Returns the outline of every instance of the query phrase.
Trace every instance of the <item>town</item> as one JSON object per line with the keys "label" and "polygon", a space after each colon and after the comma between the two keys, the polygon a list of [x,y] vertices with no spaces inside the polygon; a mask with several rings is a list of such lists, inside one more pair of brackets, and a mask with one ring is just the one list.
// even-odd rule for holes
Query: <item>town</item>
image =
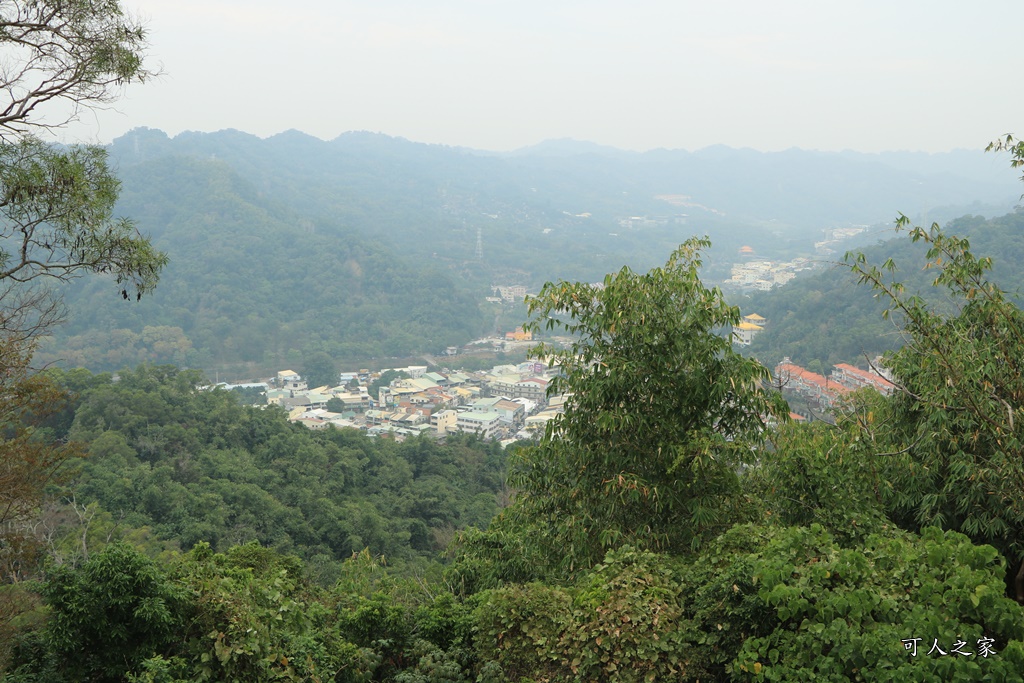
{"label": "town", "polygon": [[[299,373],[286,368],[265,381],[233,384],[221,382],[209,388],[253,390],[265,397],[266,403],[286,409],[290,421],[316,431],[332,427],[364,430],[369,436],[387,436],[398,441],[425,434],[439,439],[453,432],[473,433],[486,440],[497,440],[505,446],[516,441],[540,438],[550,420],[564,411],[565,395],[548,396],[549,381],[559,373],[558,367],[537,359],[514,364],[496,365],[486,371],[466,371],[443,368],[432,370],[425,364],[371,371],[367,369],[339,372],[336,385],[311,387]],[[867,387],[889,396],[895,388],[879,357],[865,370],[846,364],[837,364],[828,377],[810,371],[784,358],[773,370],[773,385],[787,397],[793,407],[792,418],[799,421],[831,420],[831,413],[851,392]],[[769,322],[755,313],[744,316],[731,332],[734,345],[746,345]],[[531,344],[533,336],[519,328],[505,334],[505,340],[478,340],[467,347],[489,342],[497,349],[514,342],[518,347]]]}
{"label": "town", "polygon": [[464,372],[450,370],[428,371],[428,366],[410,366],[373,372],[367,369],[339,373],[337,386],[310,387],[296,371],[283,370],[265,382],[234,384],[221,383],[216,386],[226,389],[248,389],[264,392],[268,405],[278,405],[288,411],[290,421],[315,430],[331,427],[361,429],[371,436],[388,435],[399,441],[425,433],[439,438],[451,432],[474,433],[485,439],[501,441],[505,445],[517,440],[534,438],[543,433],[545,424],[563,410],[564,397],[547,395],[548,383],[558,370],[537,359],[513,365],[497,365],[487,371]]}

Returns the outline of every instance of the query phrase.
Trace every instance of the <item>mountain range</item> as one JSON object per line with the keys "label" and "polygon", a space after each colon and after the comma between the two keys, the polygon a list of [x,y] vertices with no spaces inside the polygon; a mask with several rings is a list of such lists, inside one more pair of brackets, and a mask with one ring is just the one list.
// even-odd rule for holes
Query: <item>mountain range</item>
{"label": "mountain range", "polygon": [[740,245],[769,258],[809,254],[824,228],[890,223],[899,211],[917,219],[944,221],[965,213],[994,215],[1007,212],[1021,195],[1016,176],[998,156],[962,151],[940,154],[788,151],[771,153],[725,148],[629,152],[571,140],[551,141],[505,154],[425,144],[364,132],[348,133],[328,142],[292,130],[264,139],[234,130],[168,136],[159,130],[137,129],[111,143],[108,154],[123,184],[118,214],[128,216],[172,259],[155,294],[137,303],[118,300],[112,282],[88,277],[67,288],[70,319],[42,349],[44,359],[103,371],[142,361],[169,362],[208,369],[272,368],[322,350],[343,361],[437,351],[521,321],[523,307],[503,311],[484,301],[494,285],[522,284],[535,291],[544,281],[562,278],[594,281],[626,264],[639,271],[663,262],[674,246],[693,234],[708,234],[715,245],[706,257],[706,279],[721,278]]}

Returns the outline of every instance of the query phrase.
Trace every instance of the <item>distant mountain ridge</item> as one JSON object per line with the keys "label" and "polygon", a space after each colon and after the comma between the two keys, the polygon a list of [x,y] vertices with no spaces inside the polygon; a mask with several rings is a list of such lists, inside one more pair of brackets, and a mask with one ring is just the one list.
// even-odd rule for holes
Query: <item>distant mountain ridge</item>
{"label": "distant mountain ridge", "polygon": [[[108,151],[125,187],[117,212],[132,217],[173,259],[155,297],[131,308],[105,299],[106,282],[92,280],[68,293],[74,318],[50,347],[51,357],[107,370],[140,357],[210,367],[216,364],[298,362],[304,354],[322,350],[343,358],[434,351],[485,331],[494,314],[480,307],[492,284],[519,284],[533,288],[556,278],[595,280],[626,265],[641,271],[663,262],[674,247],[693,234],[709,234],[715,245],[705,262],[711,277],[721,276],[741,245],[767,256],[808,252],[823,228],[890,222],[898,212],[940,221],[965,213],[1005,213],[1020,197],[1016,176],[996,156],[963,152],[944,155],[830,153],[793,150],[771,153],[718,146],[692,152],[677,150],[630,152],[573,140],[557,140],[502,154],[414,142],[375,133],[351,132],[327,142],[294,130],[263,139],[236,130],[169,136],[158,130],[137,129],[114,141]],[[109,330],[122,330],[134,351],[117,350],[117,341],[99,341]]]}
{"label": "distant mountain ridge", "polygon": [[412,142],[375,133],[349,132],[327,142],[294,130],[263,139],[233,130],[212,133],[183,133],[172,139],[159,131],[138,129],[113,142],[111,153],[123,161],[133,160],[135,153],[217,155],[258,175],[270,172],[267,164],[284,164],[275,168],[341,181],[354,171],[365,173],[382,172],[409,181],[460,184],[477,190],[499,182],[523,199],[548,187],[544,196],[608,196],[609,192],[633,194],[631,201],[617,203],[627,215],[651,207],[650,198],[659,194],[688,194],[698,202],[751,221],[780,220],[799,229],[818,229],[820,223],[850,222],[869,223],[891,219],[896,212],[927,213],[947,207],[967,207],[977,202],[1011,207],[1020,196],[1016,176],[1002,157],[978,151],[959,150],[945,153],[886,152],[878,154],[792,150],[769,152],[714,146],[695,151],[659,149],[633,153],[594,143],[566,139],[549,141],[503,154]]}

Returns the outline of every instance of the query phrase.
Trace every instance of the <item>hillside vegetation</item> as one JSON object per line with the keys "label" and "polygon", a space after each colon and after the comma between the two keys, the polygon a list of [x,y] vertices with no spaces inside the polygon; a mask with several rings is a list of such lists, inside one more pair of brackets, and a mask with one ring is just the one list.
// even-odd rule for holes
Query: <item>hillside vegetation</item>
{"label": "hillside vegetation", "polygon": [[991,265],[965,242],[935,229],[911,233],[927,249],[937,286],[960,305],[945,312],[892,286],[889,265],[854,258],[851,268],[893,310],[902,311],[908,344],[887,360],[908,391],[889,397],[857,394],[832,424],[790,425],[785,406],[763,383],[765,368],[736,354],[715,329],[738,321],[740,312],[697,278],[703,240],[684,242],[664,266],[640,274],[624,267],[600,286],[563,281],[549,283],[531,303],[534,329],[564,325],[580,334],[580,344],[561,353],[566,407],[540,443],[514,449],[509,464],[513,495],[504,495],[501,452],[472,440],[377,442],[347,431],[304,432],[275,411],[240,407],[229,393],[196,389],[197,373],[146,366],[115,382],[80,370],[55,377],[79,395],[36,431],[39,439],[72,436],[87,442],[90,456],[37,526],[53,564],[22,564],[27,582],[9,584],[1,594],[18,617],[9,624],[7,680],[136,681],[524,681],[1024,680],[1024,504],[1021,417],[1024,316],[986,276]]}
{"label": "hillside vegetation", "polygon": [[[823,228],[892,220],[892,206],[934,218],[953,217],[956,205],[1010,206],[1017,195],[1010,176],[993,170],[990,157],[961,153],[922,158],[911,155],[864,156],[793,151],[775,154],[715,148],[694,152],[661,150],[638,154],[568,143],[544,145],[509,155],[491,155],[362,133],[346,134],[328,143],[293,131],[263,140],[240,132],[186,133],[171,139],[160,131],[137,129],[108,148],[124,185],[117,211],[131,217],[171,259],[155,294],[130,307],[109,297],[110,282],[93,279],[66,291],[71,319],[42,350],[43,361],[110,372],[142,362],[167,363],[242,376],[296,364],[321,351],[342,362],[439,352],[493,330],[497,309],[483,305],[492,284],[521,284],[535,291],[548,279],[567,278],[596,282],[625,264],[646,271],[690,235],[709,234],[714,244],[705,264],[705,278],[723,278],[738,247],[747,244],[764,256],[806,253]],[[524,321],[508,317],[501,324],[509,330]]]}
{"label": "hillside vegetation", "polygon": [[[858,285],[856,276],[839,262],[823,271],[800,277],[780,288],[733,300],[747,312],[756,311],[772,323],[753,340],[748,352],[772,368],[785,356],[815,372],[826,372],[836,363],[864,363],[882,353],[900,347],[904,342],[900,314],[891,319],[883,319],[885,304],[869,289]],[[976,253],[992,255],[992,279],[1016,298],[1024,289],[1024,274],[1018,266],[1024,258],[1024,211],[989,219],[978,216],[963,216],[948,223],[944,230],[968,239]],[[926,268],[928,261],[920,245],[899,236],[863,250],[871,261],[879,263],[891,258],[898,268],[891,278],[901,281],[909,292],[917,293],[938,310],[950,312],[959,305],[944,292],[932,286],[935,275],[934,267]]]}

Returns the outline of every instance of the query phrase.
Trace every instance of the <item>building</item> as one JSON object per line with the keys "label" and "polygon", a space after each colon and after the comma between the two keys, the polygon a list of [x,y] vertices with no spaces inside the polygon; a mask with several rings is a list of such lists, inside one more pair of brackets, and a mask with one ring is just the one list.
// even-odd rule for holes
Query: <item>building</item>
{"label": "building", "polygon": [[279,388],[297,391],[307,390],[307,384],[298,373],[290,370],[285,370],[277,372],[277,384]]}
{"label": "building", "polygon": [[784,358],[782,362],[776,366],[774,373],[775,380],[784,392],[792,392],[826,409],[834,407],[846,396],[852,392],[850,388],[819,374],[810,371],[791,363],[789,358]]}
{"label": "building", "polygon": [[887,396],[892,394],[895,390],[895,385],[879,373],[866,371],[847,364],[836,364],[831,374],[834,381],[853,390],[868,387],[872,388]]}
{"label": "building", "polygon": [[547,397],[548,380],[541,378],[535,377],[522,380],[516,384],[514,394],[509,398],[524,398],[541,404],[546,403]]}
{"label": "building", "polygon": [[431,415],[430,419],[430,423],[436,430],[438,434],[444,434],[457,428],[458,414],[456,410],[442,410]]}
{"label": "building", "polygon": [[532,332],[528,330],[524,330],[522,327],[518,327],[513,331],[504,333],[506,341],[532,341]]}
{"label": "building", "polygon": [[763,326],[744,321],[732,327],[733,343],[746,346],[751,344],[753,339],[759,332],[763,331]]}
{"label": "building", "polygon": [[458,414],[456,425],[457,429],[462,431],[475,433],[486,439],[493,438],[502,425],[501,416],[498,412],[464,412]]}
{"label": "building", "polygon": [[494,285],[491,290],[501,298],[503,302],[510,303],[522,302],[526,296],[526,287],[521,285],[506,286],[498,285]]}
{"label": "building", "polygon": [[752,313],[743,317],[743,321],[749,323],[763,327],[767,326],[768,320],[762,316],[756,313]]}

